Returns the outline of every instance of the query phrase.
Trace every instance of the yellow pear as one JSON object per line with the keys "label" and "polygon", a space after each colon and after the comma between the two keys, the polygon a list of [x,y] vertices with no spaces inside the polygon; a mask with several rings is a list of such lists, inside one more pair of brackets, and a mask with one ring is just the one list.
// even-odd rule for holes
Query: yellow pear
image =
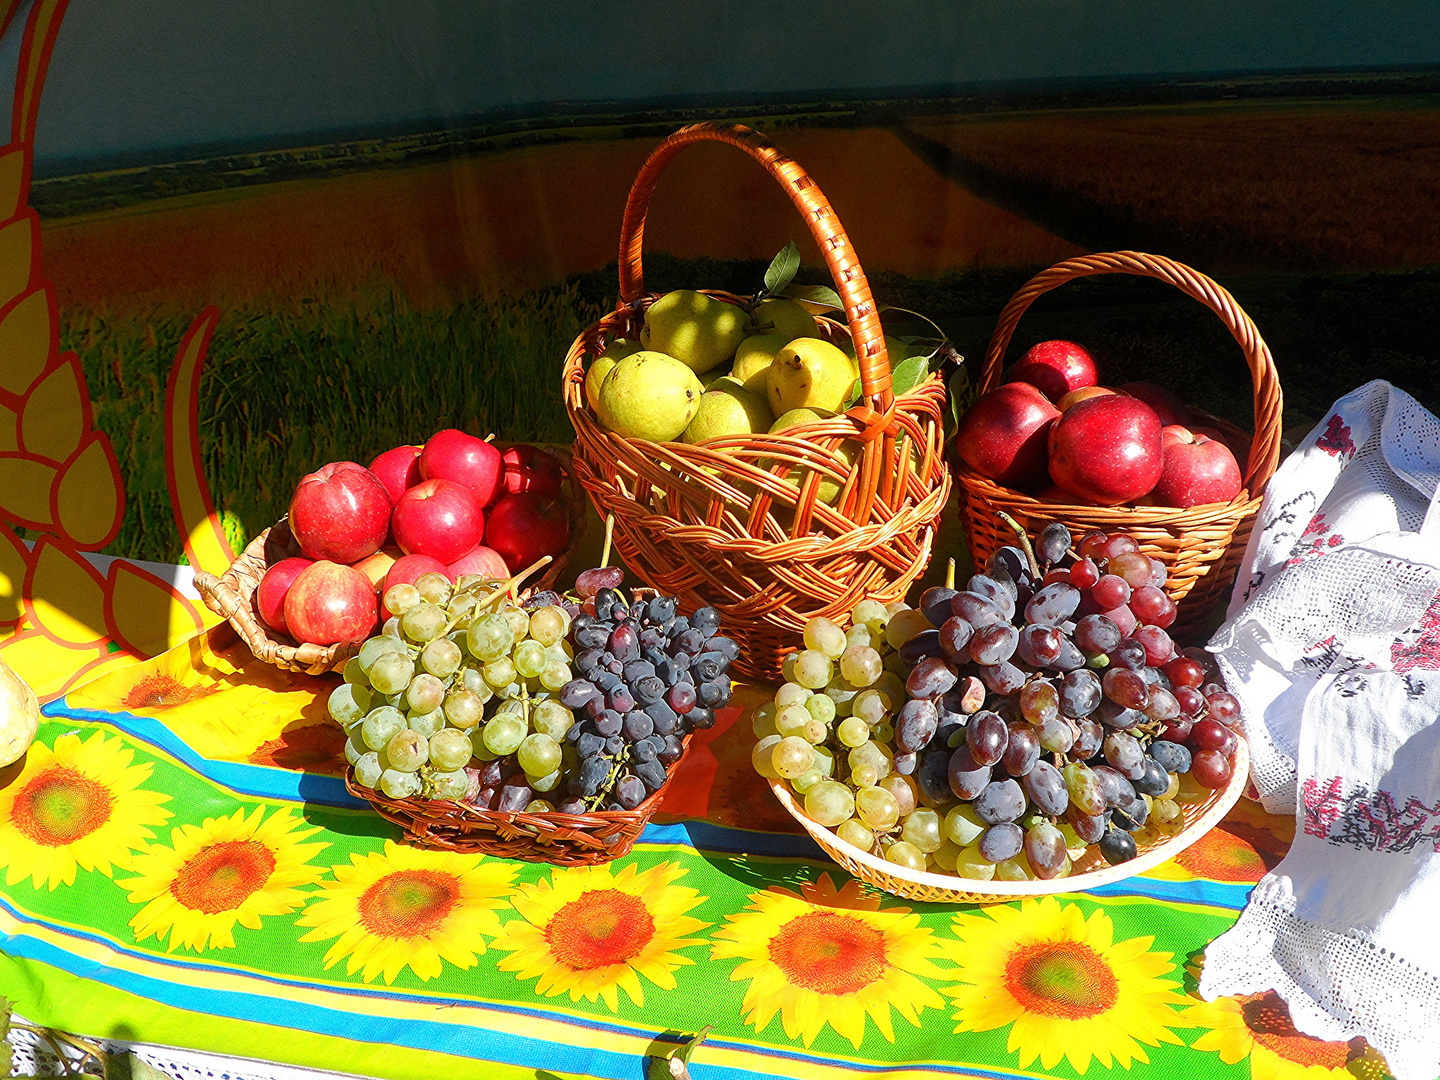
{"label": "yellow pear", "polygon": [[731,374],[749,390],[763,397],[768,397],[767,382],[767,372],[776,354],[792,340],[781,334],[770,333],[748,337],[738,346]]}
{"label": "yellow pear", "polygon": [[609,340],[604,350],[592,362],[586,374],[585,389],[587,403],[592,410],[597,409],[599,391],[605,377],[620,359],[641,350],[640,343],[621,338]]}
{"label": "yellow pear", "polygon": [[682,442],[699,443],[711,439],[734,435],[751,434],[767,431],[772,421],[770,410],[763,399],[745,389],[731,378],[725,377],[717,381],[701,398],[697,411],[682,436]]}
{"label": "yellow pear", "polygon": [[[824,412],[808,408],[799,408],[788,411],[777,419],[770,429],[770,433],[778,433],[788,428],[822,421],[834,417],[834,412]],[[823,475],[817,490],[817,500],[833,506],[844,486],[827,475]],[[838,451],[841,456],[852,468],[858,459],[860,449],[859,444],[852,440],[846,440],[840,444]],[[810,470],[798,468],[793,468],[783,482],[798,491],[801,482]],[[765,467],[773,467],[774,461],[767,461]]]}
{"label": "yellow pear", "polygon": [[771,410],[778,416],[792,409],[808,408],[838,411],[844,405],[856,378],[851,359],[838,347],[817,338],[799,338],[785,345],[767,370],[767,393]]}
{"label": "yellow pear", "polygon": [[[792,300],[780,298],[771,298],[760,301],[755,310],[755,321],[765,335],[781,335],[787,342],[800,337],[818,337],[818,329],[815,319],[803,306]],[[766,328],[768,324],[773,324],[773,328]]]}
{"label": "yellow pear", "polygon": [[621,359],[605,378],[599,392],[597,414],[603,426],[625,437],[660,442],[674,441],[682,434],[695,414],[704,390],[694,372],[675,358],[655,351],[641,351]]}
{"label": "yellow pear", "polygon": [[36,735],[40,718],[38,699],[30,686],[0,660],[0,766],[7,766],[20,759],[26,752]]}
{"label": "yellow pear", "polygon": [[705,372],[731,358],[745,335],[748,317],[744,309],[692,290],[677,290],[660,297],[647,309],[640,340],[645,349],[664,353],[677,359],[697,373]]}

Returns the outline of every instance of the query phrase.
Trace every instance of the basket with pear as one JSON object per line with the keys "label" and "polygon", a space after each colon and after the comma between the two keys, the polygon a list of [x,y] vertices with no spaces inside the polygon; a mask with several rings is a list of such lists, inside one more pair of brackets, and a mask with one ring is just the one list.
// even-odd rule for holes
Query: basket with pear
{"label": "basket with pear", "polygon": [[[678,597],[686,609],[714,605],[743,646],[736,670],[753,677],[777,678],[783,652],[809,618],[846,612],[861,594],[897,600],[924,568],[950,482],[941,458],[946,390],[941,368],[955,353],[939,341],[917,347],[883,333],[879,312],[847,237],[815,182],[792,160],[757,133],[740,126],[696,124],[672,135],[649,157],[632,188],[622,223],[619,307],[579,336],[568,356],[562,380],[567,409],[576,431],[575,472],[603,517],[615,516],[617,545],[626,563],[649,586]],[[793,243],[772,261],[761,290],[749,298],[711,289],[646,293],[640,255],[646,211],[659,176],[676,152],[701,140],[726,142],[755,158],[781,183],[809,224],[837,288],[793,285],[801,256]]]}

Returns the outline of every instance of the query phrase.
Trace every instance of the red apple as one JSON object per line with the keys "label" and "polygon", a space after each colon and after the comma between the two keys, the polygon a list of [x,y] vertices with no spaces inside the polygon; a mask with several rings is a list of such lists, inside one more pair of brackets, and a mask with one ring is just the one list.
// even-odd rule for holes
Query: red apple
{"label": "red apple", "polygon": [[427,555],[445,564],[455,560],[480,543],[485,528],[484,514],[470,490],[458,483],[443,479],[428,479],[405,492],[394,508],[391,525],[397,545],[408,555],[417,554]]}
{"label": "red apple", "polygon": [[955,448],[961,459],[977,472],[1005,486],[1022,490],[1033,488],[1043,482],[1046,468],[1046,446],[1050,427],[1060,414],[1043,394],[1029,383],[1017,382],[1005,384],[980,398],[963,416],[955,438]]}
{"label": "red apple", "polygon": [[1071,407],[1051,428],[1049,436],[1049,467],[1052,480],[1063,489],[1099,505],[1118,505],[1134,501],[1149,492],[1160,478],[1162,459],[1161,425],[1155,411],[1138,398],[1117,394],[1092,398]]}
{"label": "red apple", "polygon": [[372,631],[377,619],[378,609],[375,591],[367,577],[354,567],[322,560],[303,568],[293,581],[285,597],[285,620],[290,633],[297,641],[325,645],[362,640]]}
{"label": "red apple", "polygon": [[492,444],[456,429],[447,429],[437,433],[428,440],[419,457],[420,472],[426,480],[438,479],[451,481],[466,487],[474,497],[480,508],[488,507],[500,492],[500,484],[504,466],[500,452]]}
{"label": "red apple", "polygon": [[505,495],[490,511],[484,539],[486,545],[499,553],[511,573],[517,573],[545,555],[559,556],[569,544],[570,535],[568,519],[559,504],[545,504],[529,493]]}
{"label": "red apple", "polygon": [[398,548],[386,547],[354,564],[355,568],[363,572],[377,590],[395,562],[403,555]]}
{"label": "red apple", "polygon": [[1063,396],[1057,403],[1057,407],[1062,413],[1080,401],[1095,397],[1113,394],[1117,392],[1109,388],[1098,386],[1088,386],[1071,391]]}
{"label": "red apple", "polygon": [[1181,425],[1167,425],[1162,432],[1162,471],[1153,493],[1160,505],[1185,508],[1206,503],[1228,502],[1239,494],[1243,486],[1241,472],[1234,455],[1225,443],[1204,434],[1193,432]]}
{"label": "red apple", "polygon": [[1118,388],[1121,392],[1145,402],[1155,411],[1163,426],[1188,424],[1191,418],[1188,406],[1173,392],[1165,388],[1146,381],[1127,382]]}
{"label": "red apple", "polygon": [[390,526],[391,502],[384,486],[374,474],[355,462],[330,463],[302,478],[290,502],[288,519],[290,528],[303,553],[311,559],[351,564],[377,551],[384,542]]}
{"label": "red apple", "polygon": [[528,491],[543,500],[553,500],[560,497],[563,473],[559,462],[549,454],[531,445],[522,444],[507,449],[502,456],[505,468],[502,484],[503,494],[512,494]]}
{"label": "red apple", "polygon": [[269,566],[254,593],[256,611],[263,623],[271,629],[284,633],[289,633],[285,620],[285,598],[295,579],[301,571],[312,564],[312,560],[291,556]]}
{"label": "red apple", "polygon": [[414,445],[402,445],[382,453],[370,464],[370,470],[381,481],[390,497],[392,504],[398,502],[403,492],[423,481],[418,460],[422,447]]}
{"label": "red apple", "polygon": [[1006,382],[1022,381],[1034,385],[1052,402],[1057,402],[1071,391],[1095,385],[1098,380],[1095,363],[1087,350],[1082,346],[1073,342],[1061,340],[1051,340],[1035,344],[1011,370]]}
{"label": "red apple", "polygon": [[481,545],[447,566],[447,571],[453,582],[465,575],[479,575],[489,578],[501,579],[508,578],[511,573],[501,555],[492,548]]}

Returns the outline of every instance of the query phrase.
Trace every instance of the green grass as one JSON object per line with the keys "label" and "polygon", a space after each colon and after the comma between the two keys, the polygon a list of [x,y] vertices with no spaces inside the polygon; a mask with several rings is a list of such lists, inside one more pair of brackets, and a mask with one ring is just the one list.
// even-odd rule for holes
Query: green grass
{"label": "green grass", "polygon": [[[201,435],[205,473],[218,507],[237,513],[251,536],[281,516],[298,477],[327,461],[348,458],[364,463],[389,446],[421,440],[440,427],[457,426],[511,440],[569,442],[573,437],[560,400],[559,377],[564,354],[579,331],[614,305],[614,267],[515,298],[471,302],[446,311],[415,311],[384,287],[338,301],[226,310],[212,342],[202,382]],[[1333,400],[1369,379],[1386,378],[1440,412],[1440,269],[1400,274],[1253,277],[1224,281],[1255,320],[1273,351],[1285,393],[1285,425],[1314,423]],[[1166,285],[1112,276],[1074,282],[1041,299],[1021,321],[1009,359],[1035,341],[1061,336],[1082,340],[1097,354],[1107,384],[1143,378],[1170,386],[1194,405],[1250,427],[1250,385],[1238,348],[1214,315]],[[165,379],[194,312],[160,311],[125,317],[73,310],[62,312],[62,345],[81,354],[98,424],[112,439],[128,486],[124,524],[110,554],[175,562],[182,549],[171,515],[164,470],[163,413]],[[922,282],[884,274],[871,279],[879,300],[930,314],[948,332],[977,372],[997,314],[1031,271],[987,269]],[[763,262],[684,261],[647,254],[647,282],[659,290],[698,285],[752,292],[764,271]],[[904,335],[922,329],[887,315],[889,328]],[[823,282],[822,273],[807,267],[801,280]]]}

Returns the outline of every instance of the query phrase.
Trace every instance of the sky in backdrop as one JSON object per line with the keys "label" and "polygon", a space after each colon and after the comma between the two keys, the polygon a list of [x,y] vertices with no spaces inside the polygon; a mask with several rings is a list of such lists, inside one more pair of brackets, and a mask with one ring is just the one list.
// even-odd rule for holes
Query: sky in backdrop
{"label": "sky in backdrop", "polygon": [[[725,0],[717,3],[665,0],[594,3],[554,0],[74,0],[65,16],[43,95],[36,142],[38,172],[64,171],[62,160],[140,151],[162,161],[179,149],[217,143],[264,145],[312,133],[432,123],[439,128],[497,107],[560,101],[631,101],[701,94],[726,102],[767,94],[1073,78],[1440,63],[1440,4],[1432,0],[1298,0],[1257,3],[1252,0],[927,0]],[[6,35],[0,54],[12,72],[23,14]]]}

